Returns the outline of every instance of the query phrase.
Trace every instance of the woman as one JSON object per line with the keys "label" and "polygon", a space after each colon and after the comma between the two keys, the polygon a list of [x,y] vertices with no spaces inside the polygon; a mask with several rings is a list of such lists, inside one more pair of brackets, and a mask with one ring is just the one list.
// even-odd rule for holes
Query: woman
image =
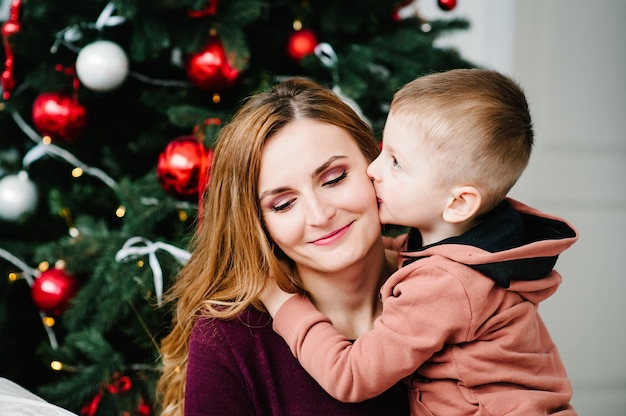
{"label": "woman", "polygon": [[[163,374],[158,387],[165,415],[186,415],[342,415],[408,414],[406,388],[400,384],[379,397],[357,404],[340,403],[325,393],[299,365],[282,339],[272,331],[269,313],[264,313],[258,298],[264,287],[268,276],[272,275],[283,289],[307,294],[319,310],[330,316],[342,333],[353,339],[370,329],[381,310],[377,291],[393,269],[386,260],[380,231],[376,198],[365,168],[378,155],[378,147],[371,130],[348,106],[329,90],[309,81],[291,78],[250,99],[221,131],[216,144],[210,182],[204,200],[203,214],[192,244],[193,253],[169,293],[169,299],[177,302],[172,331],[162,343]],[[288,273],[280,267],[288,263],[291,269]]]}

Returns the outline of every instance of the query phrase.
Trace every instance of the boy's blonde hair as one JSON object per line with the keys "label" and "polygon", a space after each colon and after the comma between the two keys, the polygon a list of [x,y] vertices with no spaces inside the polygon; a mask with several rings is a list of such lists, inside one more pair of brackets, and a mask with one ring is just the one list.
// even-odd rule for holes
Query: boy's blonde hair
{"label": "boy's blonde hair", "polygon": [[457,69],[423,76],[407,84],[395,94],[390,107],[390,114],[403,119],[432,146],[430,155],[444,184],[451,185],[472,185],[478,188],[482,197],[481,213],[488,211],[503,199],[519,178],[528,163],[534,139],[531,118],[525,94],[519,85],[510,78],[492,70],[478,69]]}

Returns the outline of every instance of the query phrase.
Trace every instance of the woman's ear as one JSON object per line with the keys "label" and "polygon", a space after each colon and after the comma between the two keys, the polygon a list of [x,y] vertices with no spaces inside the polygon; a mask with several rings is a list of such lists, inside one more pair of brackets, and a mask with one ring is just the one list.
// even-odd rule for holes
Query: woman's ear
{"label": "woman's ear", "polygon": [[455,187],[443,212],[443,220],[449,223],[458,223],[466,221],[472,218],[478,211],[481,205],[481,195],[478,189],[473,186],[462,186],[460,187]]}

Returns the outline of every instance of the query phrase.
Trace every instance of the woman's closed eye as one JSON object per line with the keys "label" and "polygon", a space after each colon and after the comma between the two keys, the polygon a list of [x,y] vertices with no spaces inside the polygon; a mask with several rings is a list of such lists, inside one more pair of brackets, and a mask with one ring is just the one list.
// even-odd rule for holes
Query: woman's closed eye
{"label": "woman's closed eye", "polygon": [[[342,183],[348,177],[348,171],[342,167],[339,169],[331,169],[321,177],[323,181],[321,184],[322,187],[333,187]],[[298,198],[290,195],[286,195],[281,197],[276,198],[271,205],[271,210],[275,212],[285,212],[292,208]]]}
{"label": "woman's closed eye", "polygon": [[339,169],[335,169],[328,172],[324,179],[323,186],[332,187],[337,185],[347,178],[348,172],[343,168]]}
{"label": "woman's closed eye", "polygon": [[286,211],[292,207],[296,200],[295,196],[294,198],[286,198],[277,200],[271,207],[272,211],[277,212],[282,212]]}

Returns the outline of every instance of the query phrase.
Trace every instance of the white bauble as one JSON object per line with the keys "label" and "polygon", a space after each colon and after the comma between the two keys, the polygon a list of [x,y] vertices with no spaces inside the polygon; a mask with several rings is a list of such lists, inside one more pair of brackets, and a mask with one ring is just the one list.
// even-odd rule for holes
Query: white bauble
{"label": "white bauble", "polygon": [[16,221],[20,219],[24,216],[32,214],[36,210],[38,199],[38,194],[36,186],[29,178],[27,172],[23,171],[15,175],[8,175],[0,179],[0,219],[8,221]]}
{"label": "white bauble", "polygon": [[128,75],[129,69],[129,64],[127,56],[123,49],[115,43],[110,41],[101,40],[92,43],[84,47],[79,53],[76,62],[76,72],[79,79],[83,85],[92,90],[97,91],[110,91],[120,86],[125,80]]}

